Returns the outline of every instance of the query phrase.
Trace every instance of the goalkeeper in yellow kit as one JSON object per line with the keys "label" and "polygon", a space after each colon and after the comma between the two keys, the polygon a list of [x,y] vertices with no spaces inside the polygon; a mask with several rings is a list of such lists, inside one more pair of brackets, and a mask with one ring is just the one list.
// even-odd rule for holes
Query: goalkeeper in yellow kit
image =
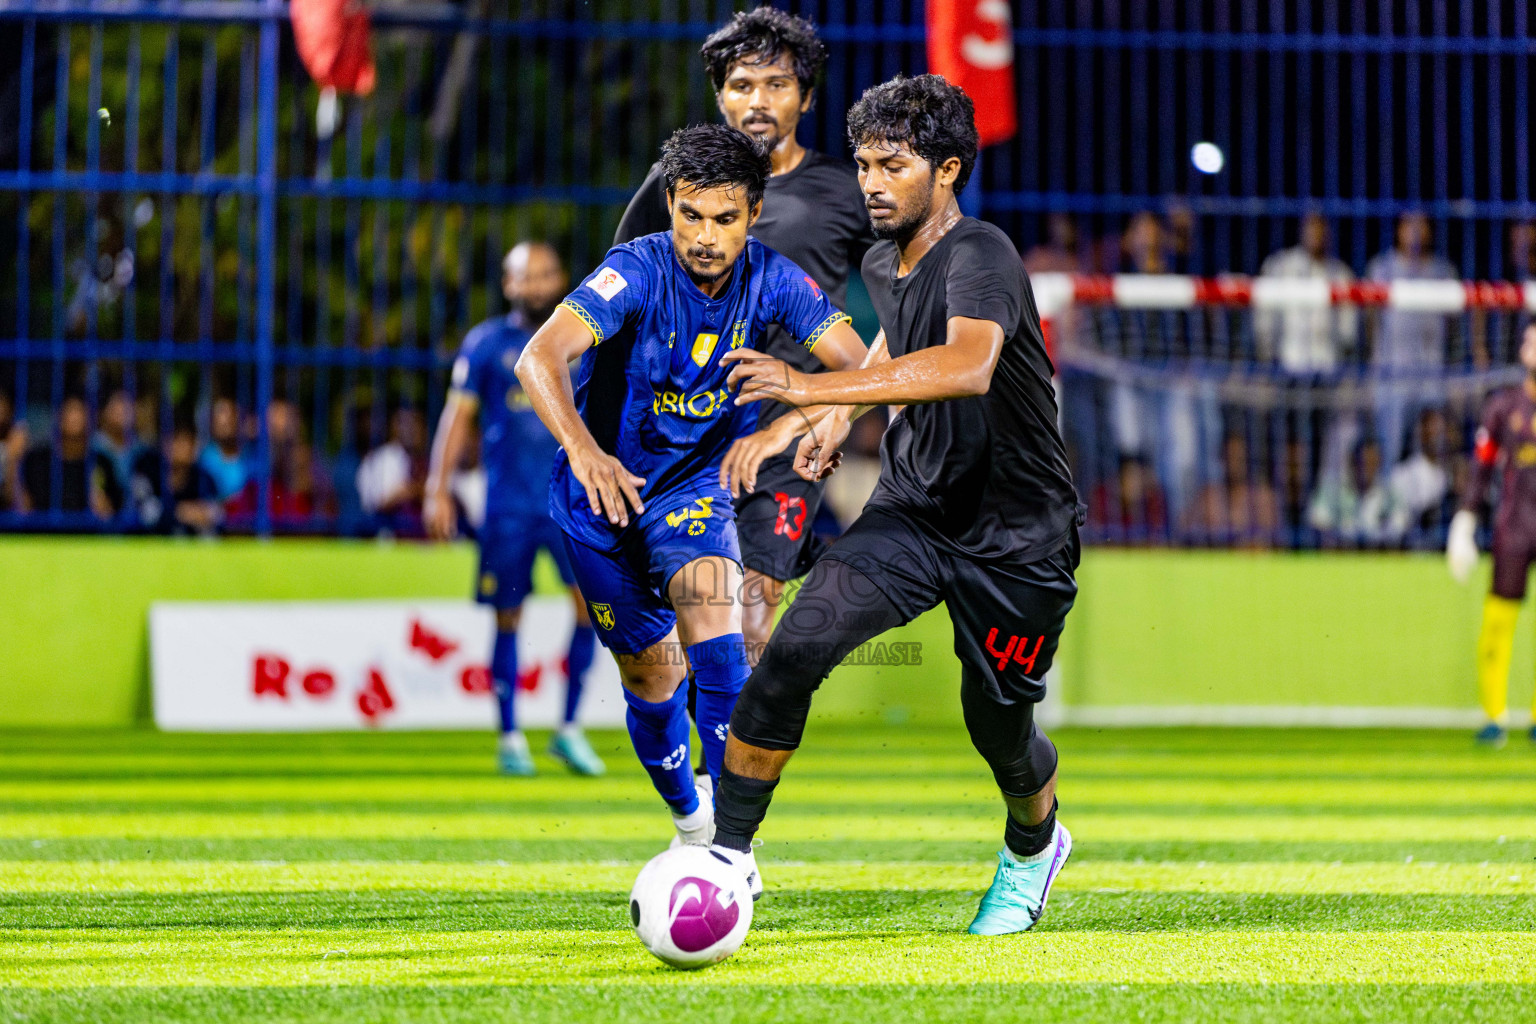
{"label": "goalkeeper in yellow kit", "polygon": [[[1518,356],[1528,375],[1521,384],[1491,393],[1484,403],[1474,451],[1474,468],[1459,510],[1451,522],[1446,553],[1452,575],[1463,583],[1470,575],[1479,557],[1475,537],[1479,517],[1495,475],[1501,478],[1492,536],[1493,584],[1486,601],[1477,652],[1479,699],[1489,721],[1476,735],[1479,742],[1495,746],[1504,744],[1509,670],[1517,615],[1526,592],[1528,568],[1536,558],[1536,325],[1526,326]],[[1529,735],[1536,742],[1535,721]]]}

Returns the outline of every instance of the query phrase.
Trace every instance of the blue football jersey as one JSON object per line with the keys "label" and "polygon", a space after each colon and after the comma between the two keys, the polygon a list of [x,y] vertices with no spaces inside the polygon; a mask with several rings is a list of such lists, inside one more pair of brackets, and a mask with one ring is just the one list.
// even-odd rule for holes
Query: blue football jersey
{"label": "blue football jersey", "polygon": [[[723,353],[743,346],[761,350],[769,324],[778,324],[809,349],[835,324],[850,319],[829,302],[817,284],[793,262],[751,237],[734,266],[728,286],[713,299],[706,297],[676,260],[670,232],[660,232],[616,247],[562,305],[589,327],[596,343],[581,358],[575,381],[575,405],[599,445],[647,482],[640,492],[647,509],[637,525],[686,509],[713,509],[714,515],[733,516],[730,498],[718,482],[719,463],[734,440],[756,429],[758,405],[737,406],[727,385],[728,368],[718,365]],[[592,509],[562,450],[557,456],[550,492],[550,513],[577,541],[610,551],[622,533]]]}
{"label": "blue football jersey", "polygon": [[515,364],[530,336],[517,313],[484,321],[467,333],[452,369],[452,387],[477,398],[482,436],[482,455],[487,487],[487,522],[503,516],[544,518],[548,514],[549,486],[558,443],[534,412],[514,372]]}

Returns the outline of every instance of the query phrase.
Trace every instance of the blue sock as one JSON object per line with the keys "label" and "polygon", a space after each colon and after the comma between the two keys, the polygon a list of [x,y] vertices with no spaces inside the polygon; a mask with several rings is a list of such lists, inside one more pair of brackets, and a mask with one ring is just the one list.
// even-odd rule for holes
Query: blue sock
{"label": "blue sock", "polygon": [[515,632],[498,631],[494,642],[491,671],[498,707],[501,731],[505,734],[517,730],[514,701],[518,680],[518,662],[516,636]]}
{"label": "blue sock", "polygon": [[687,647],[688,661],[693,671],[696,691],[695,719],[707,768],[712,779],[718,783],[722,767],[728,724],[738,696],[750,672],[742,633],[733,633]]}
{"label": "blue sock", "polygon": [[568,668],[568,680],[563,721],[568,725],[574,722],[582,693],[584,677],[593,662],[595,643],[595,632],[591,627],[577,624],[574,629],[568,650],[567,662]]}
{"label": "blue sock", "polygon": [[624,694],[628,708],[626,719],[633,745],[640,761],[650,775],[657,791],[676,814],[690,814],[699,807],[689,755],[689,724],[686,712],[686,688],[681,684],[670,699],[655,703],[644,701],[626,688]]}

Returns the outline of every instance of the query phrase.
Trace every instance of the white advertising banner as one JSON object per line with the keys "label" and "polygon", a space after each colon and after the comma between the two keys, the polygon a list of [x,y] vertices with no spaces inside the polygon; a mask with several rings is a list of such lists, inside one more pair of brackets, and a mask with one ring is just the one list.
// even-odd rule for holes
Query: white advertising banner
{"label": "white advertising banner", "polygon": [[[463,600],[233,603],[156,603],[149,613],[155,721],[161,729],[188,731],[284,731],[368,729],[495,729],[496,710],[488,668],[495,622],[491,610]],[[567,598],[534,598],[525,603],[519,637],[518,719],[521,727],[547,727],[560,724],[566,697],[565,660],[575,612]],[[622,726],[625,708],[615,664],[600,645],[586,679],[578,720],[589,726]]]}

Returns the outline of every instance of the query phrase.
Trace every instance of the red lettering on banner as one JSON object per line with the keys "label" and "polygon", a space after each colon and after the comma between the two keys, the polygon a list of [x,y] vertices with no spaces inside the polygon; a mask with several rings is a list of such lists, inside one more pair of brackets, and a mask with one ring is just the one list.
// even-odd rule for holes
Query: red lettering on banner
{"label": "red lettering on banner", "polygon": [[459,681],[462,691],[471,694],[488,694],[494,691],[493,683],[489,667],[481,665],[466,666],[460,673]]}
{"label": "red lettering on banner", "polygon": [[330,696],[336,688],[336,679],[330,671],[322,668],[310,671],[302,678],[301,687],[305,693],[314,698],[324,698]]}
{"label": "red lettering on banner", "polygon": [[987,652],[997,659],[997,666],[999,671],[1005,670],[1009,661],[1012,657],[1019,638],[1015,636],[1010,636],[1006,648],[1001,651],[996,650],[994,646],[999,632],[994,626],[990,631],[985,642]]}
{"label": "red lettering on banner", "polygon": [[418,620],[413,619],[411,623],[410,648],[421,651],[430,661],[439,662],[457,650],[459,646],[457,642],[439,635],[425,626]]}
{"label": "red lettering on banner", "polygon": [[357,696],[357,705],[368,724],[376,724],[384,714],[394,709],[395,703],[382,673],[376,669],[370,669],[367,683]]}
{"label": "red lettering on banner", "polygon": [[253,664],[252,693],[258,698],[269,694],[284,700],[288,699],[286,685],[291,669],[286,660],[276,655],[256,655]]}
{"label": "red lettering on banner", "polygon": [[802,534],[807,511],[806,503],[802,497],[796,496],[792,497],[782,492],[775,492],[775,498],[779,505],[774,534],[787,536],[791,540],[799,540]]}
{"label": "red lettering on banner", "polygon": [[517,686],[520,691],[531,692],[537,690],[542,674],[542,665],[536,663],[530,668],[520,672],[517,682]]}

